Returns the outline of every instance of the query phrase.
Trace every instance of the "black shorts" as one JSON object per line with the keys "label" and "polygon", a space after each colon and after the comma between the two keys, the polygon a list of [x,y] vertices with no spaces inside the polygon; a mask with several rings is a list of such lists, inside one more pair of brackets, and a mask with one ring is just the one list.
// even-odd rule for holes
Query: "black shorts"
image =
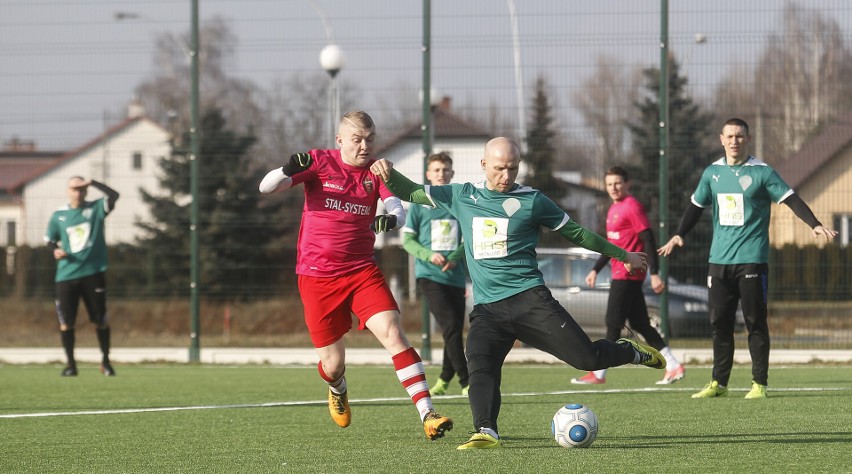
{"label": "black shorts", "polygon": [[80,298],[82,298],[87,310],[90,321],[99,326],[108,324],[106,309],[106,296],[105,273],[102,272],[77,279],[58,282],[56,284],[56,295],[55,299],[57,314],[60,325],[65,325],[71,328],[75,326]]}

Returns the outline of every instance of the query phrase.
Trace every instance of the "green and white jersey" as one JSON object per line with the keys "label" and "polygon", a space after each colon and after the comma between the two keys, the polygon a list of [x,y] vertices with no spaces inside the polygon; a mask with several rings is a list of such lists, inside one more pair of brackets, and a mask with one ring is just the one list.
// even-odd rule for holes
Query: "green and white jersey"
{"label": "green and white jersey", "polygon": [[441,186],[425,186],[425,191],[430,200],[439,208],[449,211],[460,222],[468,269],[473,283],[473,304],[490,303],[504,299],[544,283],[536,258],[536,247],[538,243],[542,226],[554,230],[561,229],[569,220],[569,216],[551,200],[539,191],[529,187],[517,185],[509,192],[503,193],[486,189],[484,181],[479,183],[452,184]]}
{"label": "green and white jersey", "polygon": [[54,242],[67,253],[66,257],[58,260],[55,281],[58,282],[76,279],[103,272],[107,269],[107,248],[105,243],[104,230],[105,217],[110,211],[107,207],[107,201],[104,197],[94,201],[87,201],[77,208],[66,206],[54,212],[50,219],[44,241]]}
{"label": "green and white jersey", "polygon": [[[458,221],[446,210],[416,204],[412,204],[408,211],[405,226],[401,231],[414,235],[423,247],[446,256],[457,249],[461,243],[461,234]],[[425,278],[445,285],[464,288],[466,275],[463,262],[459,262],[455,267],[447,271],[441,271],[441,267],[419,259],[415,259],[415,278]]]}
{"label": "green and white jersey", "polygon": [[710,263],[721,264],[768,263],[769,236],[768,229],[770,220],[771,202],[780,203],[794,192],[771,167],[750,155],[744,164],[735,166],[728,166],[724,156],[706,168],[691,199],[694,205],[704,208],[712,206],[713,214],[713,235],[709,258]]}

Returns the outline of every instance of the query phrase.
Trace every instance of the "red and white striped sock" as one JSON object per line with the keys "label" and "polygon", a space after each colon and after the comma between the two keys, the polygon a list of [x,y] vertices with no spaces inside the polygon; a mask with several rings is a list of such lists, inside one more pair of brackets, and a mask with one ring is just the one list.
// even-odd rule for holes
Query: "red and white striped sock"
{"label": "red and white striped sock", "polygon": [[408,349],[393,356],[392,358],[396,373],[398,378],[406,390],[420,413],[421,420],[425,417],[427,413],[433,409],[429,392],[429,387],[426,380],[424,367],[421,358],[413,347],[409,347]]}
{"label": "red and white striped sock", "polygon": [[[347,388],[346,384],[345,375],[341,376],[336,380],[331,379],[325,372],[322,366],[321,360],[318,364],[318,370],[320,375],[328,384],[332,392],[339,395],[346,392]],[[345,368],[343,373],[345,374]]]}

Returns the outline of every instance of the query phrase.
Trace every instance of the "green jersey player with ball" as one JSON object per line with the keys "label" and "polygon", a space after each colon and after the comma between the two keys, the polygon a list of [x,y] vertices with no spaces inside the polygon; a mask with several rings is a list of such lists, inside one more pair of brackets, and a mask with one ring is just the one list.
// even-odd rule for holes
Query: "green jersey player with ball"
{"label": "green jersey player with ball", "polygon": [[647,266],[646,254],[636,252],[627,252],[575,223],[560,207],[538,190],[516,183],[520,161],[520,150],[509,138],[499,137],[487,142],[481,164],[486,179],[482,182],[433,186],[416,184],[395,170],[390,162],[380,159],[370,168],[385,181],[388,189],[403,200],[446,210],[458,220],[462,233],[468,270],[473,284],[474,309],[470,314],[470,328],[467,340],[467,355],[469,374],[469,399],[476,433],[458,449],[484,449],[501,447],[497,421],[501,405],[501,374],[503,361],[517,340],[551,354],[580,370],[594,370],[631,363],[665,369],[665,359],[653,348],[628,339],[592,341],[570,315],[553,297],[545,285],[536,260],[536,250],[542,226],[557,232],[574,243],[624,262],[629,269],[645,270]]}

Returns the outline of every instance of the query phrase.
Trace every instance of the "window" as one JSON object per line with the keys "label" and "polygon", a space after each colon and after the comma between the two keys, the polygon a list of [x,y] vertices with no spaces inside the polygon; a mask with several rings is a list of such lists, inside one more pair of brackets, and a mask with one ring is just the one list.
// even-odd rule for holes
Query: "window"
{"label": "window", "polygon": [[142,168],[142,153],[140,152],[134,152],[132,156],[132,168],[135,170],[141,170]]}
{"label": "window", "polygon": [[848,247],[850,240],[850,234],[852,234],[852,215],[848,214],[836,214],[833,219],[833,230],[837,230],[838,234],[836,238],[841,247]]}
{"label": "window", "polygon": [[5,244],[8,246],[16,246],[16,223],[14,220],[6,221],[6,235]]}

